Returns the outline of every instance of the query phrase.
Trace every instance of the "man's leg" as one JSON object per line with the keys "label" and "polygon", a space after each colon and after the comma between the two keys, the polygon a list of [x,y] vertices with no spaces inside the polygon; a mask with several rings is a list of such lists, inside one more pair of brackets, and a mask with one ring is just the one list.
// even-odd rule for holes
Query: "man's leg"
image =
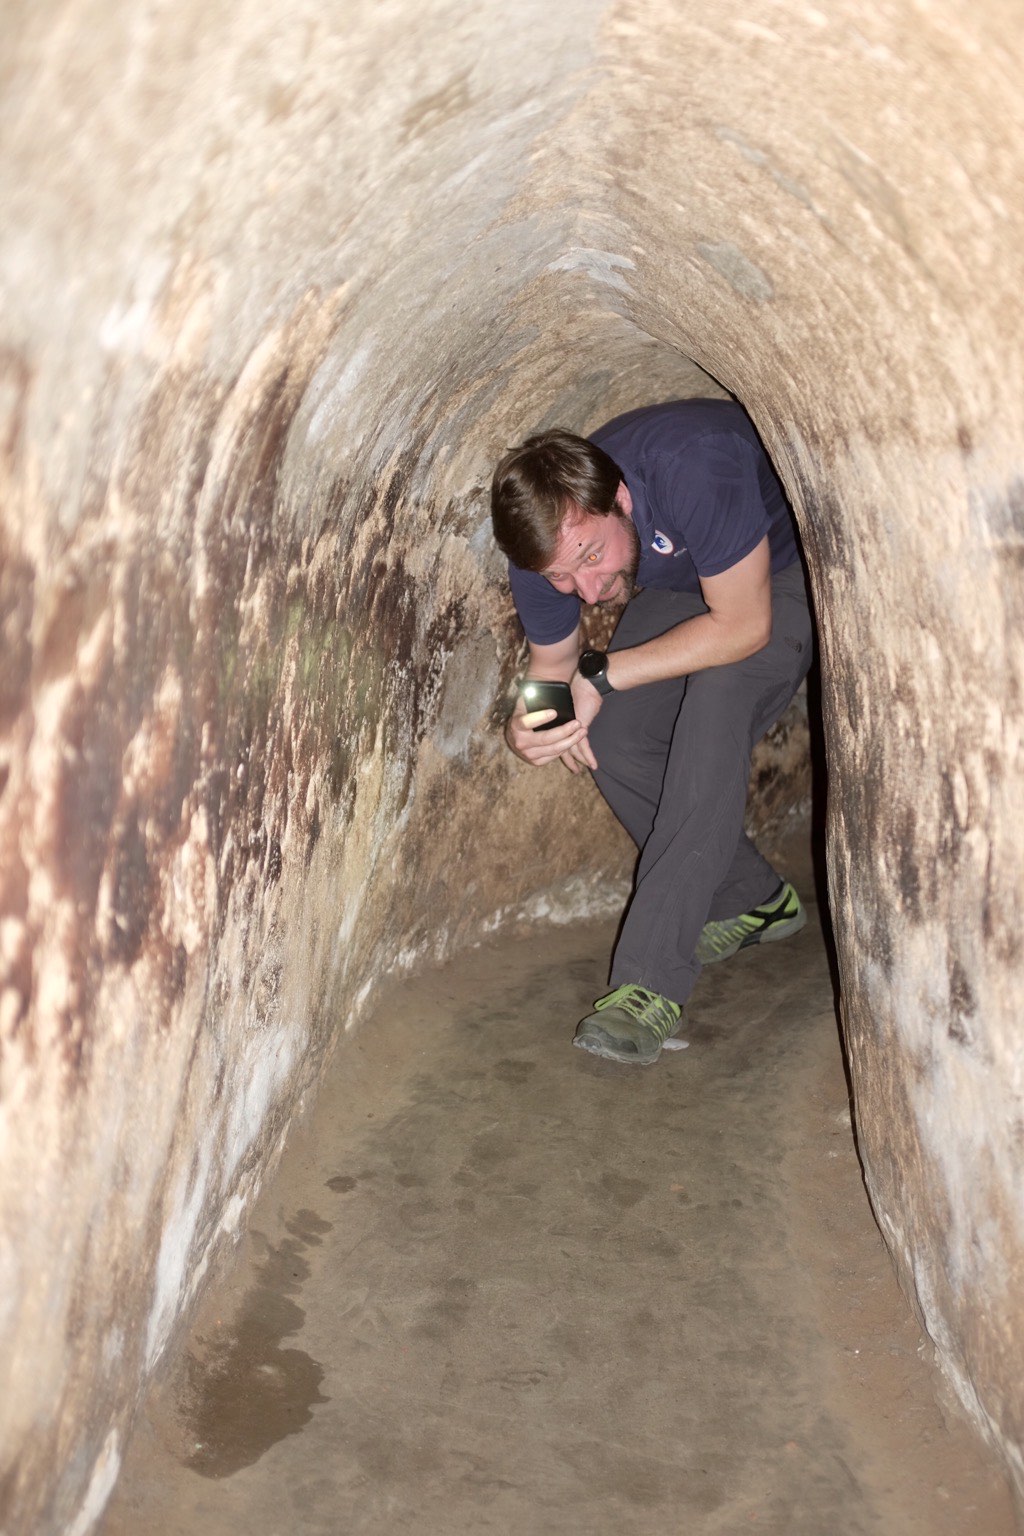
{"label": "man's leg", "polygon": [[[780,877],[741,828],[736,851],[729,869],[714,894],[708,913],[708,921],[735,918],[759,906],[776,893],[781,882]],[[813,634],[802,567],[797,565],[773,578],[773,643],[777,639],[797,658],[798,674],[794,694],[807,675],[813,655]],[[774,724],[771,720],[762,735]]]}
{"label": "man's leg", "polygon": [[[635,982],[682,1005],[700,972],[693,952],[714,903],[740,901],[742,912],[768,899],[780,880],[742,832],[751,747],[781,714],[809,668],[812,634],[801,572],[798,566],[773,580],[773,636],[767,647],[746,661],[710,670],[672,684],[683,699],[675,720],[666,720],[673,699],[648,691],[663,684],[632,690],[620,697],[631,702],[624,710],[607,711],[608,699],[590,732],[601,769],[595,777],[612,807],[642,848],[635,890],[614,957],[612,983]],[[626,610],[632,622],[616,635],[616,645],[638,643],[637,617]],[[670,594],[644,594],[662,600]]]}
{"label": "man's leg", "polygon": [[[601,710],[590,727],[589,738],[599,765],[593,777],[611,809],[641,851],[651,831],[661,797],[666,763],[687,679],[680,677],[605,696]],[[707,609],[699,595],[647,589],[630,601],[623,613],[608,648],[613,651],[641,644]]]}

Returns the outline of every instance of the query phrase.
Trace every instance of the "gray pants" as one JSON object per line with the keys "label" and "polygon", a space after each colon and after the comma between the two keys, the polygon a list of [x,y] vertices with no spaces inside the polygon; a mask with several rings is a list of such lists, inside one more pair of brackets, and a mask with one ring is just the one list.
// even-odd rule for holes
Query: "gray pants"
{"label": "gray pants", "polygon": [[[594,776],[602,795],[640,849],[633,893],[613,958],[611,985],[635,981],[682,1004],[690,994],[701,968],[693,955],[705,921],[738,916],[772,897],[781,879],[744,834],[743,823],[752,748],[784,711],[811,665],[813,634],[802,570],[799,563],[772,578],[773,625],[770,643],[746,660],[607,696],[588,733],[599,767]],[[638,645],[707,608],[699,595],[645,589],[626,606],[609,649]]]}

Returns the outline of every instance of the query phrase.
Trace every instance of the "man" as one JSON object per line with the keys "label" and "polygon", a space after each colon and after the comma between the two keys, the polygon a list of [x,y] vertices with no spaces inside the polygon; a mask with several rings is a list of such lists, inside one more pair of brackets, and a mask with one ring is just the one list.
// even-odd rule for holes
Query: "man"
{"label": "man", "polygon": [[[587,439],[557,430],[530,437],[498,464],[491,494],[496,541],[508,557],[513,597],[529,643],[528,678],[570,682],[576,720],[546,729],[555,710],[527,711],[521,696],[505,730],[508,744],[521,759],[538,767],[558,759],[573,772],[590,769],[603,796],[641,850],[632,896],[613,957],[610,992],[580,1024],[573,1043],[600,1056],[631,1064],[651,1064],[681,1024],[682,1010],[703,964],[724,959],[746,945],[787,937],[807,921],[796,891],[771,868],[743,832],[751,748],[785,710],[812,661],[812,629],[795,531],[781,486],[744,410],[733,401],[689,400],[640,408],[610,422]],[[580,650],[580,603],[626,604],[608,653]]]}

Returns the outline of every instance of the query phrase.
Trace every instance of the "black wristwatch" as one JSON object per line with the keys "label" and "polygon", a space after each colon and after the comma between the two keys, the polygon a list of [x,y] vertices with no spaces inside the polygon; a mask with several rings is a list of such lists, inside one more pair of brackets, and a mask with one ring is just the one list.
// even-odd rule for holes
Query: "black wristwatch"
{"label": "black wristwatch", "polygon": [[578,665],[580,675],[590,681],[601,695],[607,695],[615,691],[607,676],[608,658],[606,652],[595,650],[586,650],[581,654]]}

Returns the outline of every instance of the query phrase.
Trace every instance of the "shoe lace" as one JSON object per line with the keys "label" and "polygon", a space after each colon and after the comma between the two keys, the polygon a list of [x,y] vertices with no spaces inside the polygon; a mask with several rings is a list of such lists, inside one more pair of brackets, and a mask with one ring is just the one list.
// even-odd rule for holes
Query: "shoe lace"
{"label": "shoe lace", "polygon": [[681,1017],[681,1007],[669,999],[637,984],[625,984],[595,1003],[595,1011],[614,1006],[627,1013],[652,1032],[659,1041],[664,1041],[678,1025]]}

